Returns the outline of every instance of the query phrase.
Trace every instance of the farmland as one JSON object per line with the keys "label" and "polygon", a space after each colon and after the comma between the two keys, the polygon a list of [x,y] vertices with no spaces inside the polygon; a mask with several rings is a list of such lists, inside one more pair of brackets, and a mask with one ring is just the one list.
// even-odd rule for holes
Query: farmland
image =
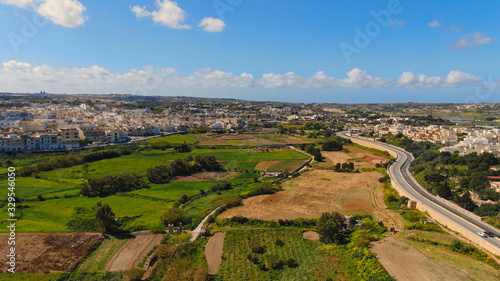
{"label": "farmland", "polygon": [[[147,142],[132,146],[129,154],[114,158],[96,161],[70,167],[53,169],[48,171],[40,171],[33,177],[17,177],[16,195],[24,201],[18,209],[18,232],[67,232],[76,230],[68,225],[75,217],[77,210],[81,209],[89,213],[97,202],[101,201],[110,205],[123,230],[133,231],[160,228],[159,217],[176,203],[182,195],[195,198],[186,203],[184,207],[195,222],[225,198],[247,192],[252,188],[255,174],[251,173],[260,161],[281,161],[285,167],[307,160],[309,156],[288,148],[242,148],[225,146],[215,150],[197,146],[199,141],[194,137],[199,135],[173,135],[148,140]],[[195,156],[213,155],[224,168],[232,172],[215,176],[196,175],[162,184],[149,183],[149,188],[119,193],[105,198],[80,196],[80,187],[87,179],[127,173],[136,173],[146,178],[146,170],[154,166],[168,165],[173,161],[191,156]],[[174,145],[186,143],[193,146],[190,152],[180,153],[171,147],[155,149],[149,144],[167,142]],[[233,188],[219,194],[209,193],[204,196],[199,196],[201,190],[210,191],[211,186],[227,180],[232,184]],[[42,154],[38,154],[28,162],[24,156],[14,162],[19,171],[26,163],[31,165],[50,159]],[[6,188],[7,181],[1,181],[0,188]],[[0,199],[5,198],[6,194],[1,194]],[[2,210],[6,212],[6,206],[2,205]],[[7,228],[2,228],[0,232],[6,232]],[[213,139],[209,136],[203,135],[203,137]]]}
{"label": "farmland", "polygon": [[[225,235],[222,262],[218,275],[219,280],[323,280],[330,278],[333,280],[343,280],[342,270],[338,263],[331,257],[319,250],[318,244],[312,241],[302,238],[302,231],[295,229],[247,229],[243,230],[235,230],[227,231]],[[265,248],[265,253],[257,255],[262,260],[274,254],[284,260],[290,259],[294,259],[298,266],[294,268],[284,266],[284,269],[264,271],[248,259],[247,255],[252,253],[250,250],[250,241],[255,241]],[[284,243],[283,247],[275,244],[276,239],[281,239]]]}

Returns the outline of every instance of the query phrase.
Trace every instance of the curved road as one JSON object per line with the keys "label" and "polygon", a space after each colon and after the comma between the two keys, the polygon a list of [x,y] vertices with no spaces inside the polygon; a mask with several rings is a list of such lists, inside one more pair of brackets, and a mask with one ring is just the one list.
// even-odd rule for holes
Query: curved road
{"label": "curved road", "polygon": [[[396,184],[418,201],[418,204],[422,204],[457,224],[467,231],[479,237],[477,233],[485,230],[489,231],[497,236],[500,236],[500,231],[494,227],[479,220],[471,216],[458,212],[452,207],[440,201],[433,195],[426,191],[413,177],[409,171],[409,167],[414,159],[413,155],[401,148],[379,142],[373,141],[363,138],[348,136],[342,132],[338,135],[348,138],[357,139],[378,145],[388,149],[397,154],[396,162],[388,168],[389,175]],[[480,237],[485,242],[500,251],[500,239],[491,237],[485,238]]]}

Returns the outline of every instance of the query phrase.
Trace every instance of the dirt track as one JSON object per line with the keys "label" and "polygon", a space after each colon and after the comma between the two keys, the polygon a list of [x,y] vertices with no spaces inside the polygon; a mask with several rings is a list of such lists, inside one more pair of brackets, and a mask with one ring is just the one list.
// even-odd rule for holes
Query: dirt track
{"label": "dirt track", "polygon": [[160,243],[164,235],[162,234],[152,234],[148,232],[138,232],[140,233],[135,233],[136,237],[132,239],[128,242],[121,248],[116,251],[106,264],[105,269],[107,271],[125,271],[135,266],[142,261],[143,257],[147,255],[147,253]]}
{"label": "dirt track", "polygon": [[223,247],[224,240],[225,234],[224,232],[220,232],[212,236],[209,240],[205,246],[205,254],[208,266],[208,275],[214,275],[218,273],[222,259]]}
{"label": "dirt track", "polygon": [[460,268],[444,262],[432,260],[425,256],[414,248],[392,237],[388,237],[378,242],[372,243],[370,246],[371,250],[377,257],[388,273],[398,281],[413,281],[417,280],[422,281],[447,280],[451,281],[462,280],[480,280]]}

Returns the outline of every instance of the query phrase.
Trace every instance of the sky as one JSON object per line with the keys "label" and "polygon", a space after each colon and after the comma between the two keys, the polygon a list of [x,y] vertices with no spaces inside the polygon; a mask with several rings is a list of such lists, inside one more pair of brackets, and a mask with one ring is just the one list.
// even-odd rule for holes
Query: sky
{"label": "sky", "polygon": [[239,99],[299,102],[353,103],[394,102],[500,102],[499,1],[484,1],[446,0],[439,1],[385,0],[270,0],[266,1],[234,0],[109,0],[105,1],[75,0],[0,0],[0,92],[41,92],[79,94],[123,94],[235,98]]}

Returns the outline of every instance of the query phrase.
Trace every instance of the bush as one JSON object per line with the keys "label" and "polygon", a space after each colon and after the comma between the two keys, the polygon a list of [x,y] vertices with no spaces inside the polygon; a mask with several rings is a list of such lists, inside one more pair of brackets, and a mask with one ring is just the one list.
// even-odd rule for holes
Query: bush
{"label": "bush", "polygon": [[241,224],[244,224],[248,222],[249,220],[248,218],[241,216],[235,216],[231,218],[231,221]]}
{"label": "bush", "polygon": [[170,224],[178,225],[180,223],[187,224],[187,217],[184,211],[178,208],[173,208],[169,210],[161,217],[161,224],[165,226],[167,226]]}
{"label": "bush", "polygon": [[298,267],[298,265],[296,261],[292,258],[291,258],[287,260],[286,260],[285,264],[290,268],[294,268]]}
{"label": "bush", "polygon": [[284,246],[284,242],[280,239],[276,239],[274,244],[277,246]]}
{"label": "bush", "polygon": [[143,269],[139,268],[132,268],[128,270],[127,270],[125,274],[125,280],[132,281],[140,281],[145,271]]}

